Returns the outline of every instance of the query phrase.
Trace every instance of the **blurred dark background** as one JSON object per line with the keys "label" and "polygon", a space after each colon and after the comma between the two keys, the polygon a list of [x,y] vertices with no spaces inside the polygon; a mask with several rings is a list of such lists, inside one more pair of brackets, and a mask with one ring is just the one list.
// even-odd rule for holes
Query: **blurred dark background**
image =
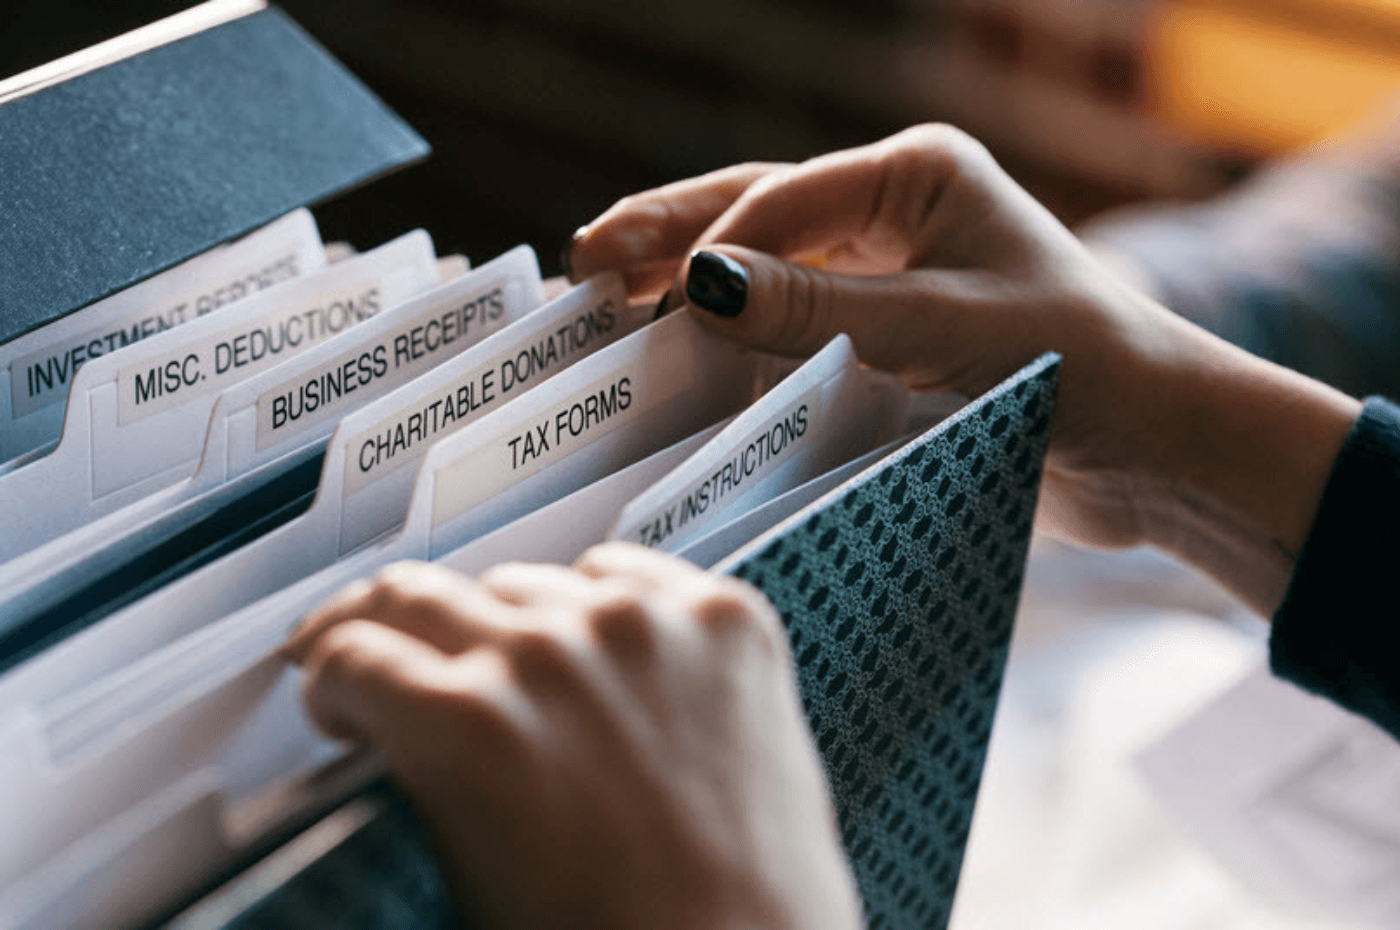
{"label": "blurred dark background", "polygon": [[[627,193],[743,160],[793,160],[882,137],[913,122],[938,118],[959,124],[987,142],[1013,173],[1071,224],[1110,206],[1149,197],[1196,198],[1220,189],[1249,170],[1258,158],[1317,138],[1349,115],[1328,113],[1289,127],[1268,113],[1231,112],[1259,104],[1258,93],[1210,70],[1220,64],[1217,46],[1240,17],[1264,42],[1269,29],[1327,33],[1303,1],[1159,2],[1152,0],[869,0],[859,5],[826,0],[494,0],[286,0],[282,6],[430,140],[433,159],[317,209],[326,239],[345,238],[363,249],[419,224],[431,230],[442,252],[463,251],[479,262],[521,241],[536,245],[547,273],[557,270],[557,251],[572,230]],[[8,0],[0,8],[0,75],[8,76],[190,6],[181,0]],[[1258,78],[1283,97],[1288,118],[1297,107],[1266,68]],[[1280,66],[1299,70],[1295,42],[1290,51]],[[1364,5],[1363,0],[1332,0],[1327,9]]]}

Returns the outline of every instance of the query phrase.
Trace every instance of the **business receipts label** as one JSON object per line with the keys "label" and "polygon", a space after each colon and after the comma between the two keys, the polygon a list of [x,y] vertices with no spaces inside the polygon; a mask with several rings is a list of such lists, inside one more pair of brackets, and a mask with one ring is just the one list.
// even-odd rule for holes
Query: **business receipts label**
{"label": "business receipts label", "polygon": [[410,409],[403,410],[348,439],[344,477],[344,496],[356,494],[394,471],[418,461],[431,444],[481,416],[485,410],[515,396],[587,354],[612,341],[621,325],[613,300],[609,298],[588,309],[527,333],[520,341],[469,370]]}
{"label": "business receipts label", "polygon": [[725,504],[751,489],[809,443],[809,427],[818,409],[822,388],[817,384],[730,449],[729,455],[711,472],[662,505],[621,530],[616,536],[649,547],[663,546],[675,536],[693,533],[721,512]]}
{"label": "business receipts label", "polygon": [[583,449],[677,395],[686,385],[686,380],[664,371],[655,359],[639,359],[595,381],[537,415],[517,422],[474,452],[439,468],[434,475],[433,524],[438,527],[542,470]]}
{"label": "business receipts label", "polygon": [[278,257],[251,263],[212,286],[195,287],[159,303],[155,307],[135,308],[117,319],[78,335],[62,338],[13,361],[10,366],[12,415],[16,419],[65,400],[75,374],[87,362],[205,315],[302,273],[299,261],[300,249],[293,249]]}
{"label": "business receipts label", "polygon": [[382,305],[382,284],[374,282],[320,296],[312,307],[282,307],[259,321],[193,342],[165,356],[118,370],[118,423],[125,425],[184,404],[202,395],[216,393],[253,374],[309,348],[378,314]]}
{"label": "business receipts label", "polygon": [[349,403],[377,396],[414,378],[437,363],[471,345],[502,325],[509,296],[508,291],[518,290],[515,282],[507,281],[446,305],[438,304],[406,320],[390,332],[346,352],[311,371],[292,378],[261,394],[257,401],[255,442],[261,452],[293,434],[340,415]]}

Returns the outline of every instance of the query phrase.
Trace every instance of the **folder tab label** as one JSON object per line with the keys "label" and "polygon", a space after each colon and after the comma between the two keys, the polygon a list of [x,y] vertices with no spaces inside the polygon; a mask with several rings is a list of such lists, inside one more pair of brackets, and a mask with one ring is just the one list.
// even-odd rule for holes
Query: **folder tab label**
{"label": "folder tab label", "polygon": [[455,431],[488,408],[516,396],[631,328],[620,324],[619,308],[623,293],[612,288],[610,293],[565,320],[549,324],[548,329],[530,328],[522,339],[414,406],[378,423],[348,440],[344,480],[345,496],[354,495],[396,470],[417,461],[434,441]]}
{"label": "folder tab label", "polygon": [[639,418],[688,387],[687,379],[677,377],[664,352],[653,357],[634,360],[584,387],[542,413],[517,422],[475,452],[438,468],[433,478],[433,526],[441,526],[510,487]]}
{"label": "folder tab label", "polygon": [[520,275],[502,282],[495,282],[446,308],[432,305],[379,338],[345,352],[314,371],[289,380],[263,393],[257,400],[256,448],[261,452],[294,431],[338,415],[354,392],[371,388],[376,395],[404,383],[507,322],[506,307],[522,304],[530,284]]}
{"label": "folder tab label", "polygon": [[377,283],[337,293],[309,308],[297,307],[279,308],[270,318],[186,346],[176,353],[121,369],[118,375],[118,422],[124,425],[181,404],[198,394],[214,393],[376,315],[384,307],[381,286]]}
{"label": "folder tab label", "polygon": [[662,546],[675,534],[682,531],[693,532],[709,520],[709,516],[720,510],[723,503],[748,490],[790,458],[803,446],[812,420],[820,405],[822,388],[817,384],[762,426],[752,432],[733,448],[731,457],[715,470],[663,505],[615,532],[614,538],[626,539],[650,547]]}
{"label": "folder tab label", "polygon": [[28,343],[28,350],[9,361],[12,418],[17,419],[65,400],[76,372],[87,362],[207,314],[294,277],[320,270],[326,263],[314,221],[305,211],[297,211],[233,244],[219,248],[76,313],[19,341]]}

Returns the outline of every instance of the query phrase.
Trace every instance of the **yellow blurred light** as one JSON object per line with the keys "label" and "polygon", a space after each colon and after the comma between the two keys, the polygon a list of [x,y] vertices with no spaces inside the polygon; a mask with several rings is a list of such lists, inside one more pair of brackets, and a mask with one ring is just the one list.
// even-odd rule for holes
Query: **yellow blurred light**
{"label": "yellow blurred light", "polygon": [[[1145,66],[1150,104],[1161,119],[1204,141],[1251,154],[1270,155],[1311,144],[1355,125],[1383,101],[1400,92],[1400,4],[1392,0],[1334,0],[1330,2],[1248,5],[1174,4],[1161,11],[1148,44]],[[1327,28],[1345,20],[1347,29]]]}

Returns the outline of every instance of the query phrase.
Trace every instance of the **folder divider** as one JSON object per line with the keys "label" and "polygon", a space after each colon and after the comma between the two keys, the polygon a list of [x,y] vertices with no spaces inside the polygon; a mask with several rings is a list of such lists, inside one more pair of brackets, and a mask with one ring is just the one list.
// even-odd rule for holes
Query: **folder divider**
{"label": "folder divider", "polygon": [[251,297],[223,312],[196,320],[93,361],[79,369],[70,394],[62,439],[50,455],[0,478],[0,494],[32,505],[0,510],[0,561],[6,560],[192,474],[197,467],[212,410],[222,388],[295,354],[437,283],[436,261],[428,234],[418,230],[364,255]]}
{"label": "folder divider", "polygon": [[235,242],[214,249],[0,346],[0,366],[9,376],[0,378],[0,462],[12,463],[17,457],[56,444],[62,432],[66,399],[77,370],[90,361],[174,327],[222,309],[292,278],[313,274],[328,263],[312,214],[302,207]]}
{"label": "folder divider", "polygon": [[848,336],[839,335],[741,413],[726,431],[654,486],[643,489],[623,509],[608,537],[671,551],[754,504],[826,472],[899,435],[904,429],[909,393],[900,379],[861,369]]}
{"label": "folder divider", "polygon": [[238,480],[262,471],[281,474],[305,457],[307,446],[324,442],[336,426],[336,419],[464,350],[540,306],[545,301],[537,260],[529,246],[521,246],[469,273],[448,281],[220,394],[213,407],[199,466],[190,478],[155,493],[0,565],[0,588],[10,593],[0,609],[0,631],[67,598],[71,592],[122,562],[121,552],[146,535],[155,537],[189,524],[236,497],[247,483]]}
{"label": "folder divider", "polygon": [[[365,406],[339,423],[326,453],[321,485],[310,510],[265,536],[84,630],[0,679],[0,710],[50,704],[72,690],[100,680],[106,673],[336,561],[347,531],[364,530],[363,515],[384,519],[387,529],[403,522],[412,492],[413,468],[389,469],[362,489],[379,511],[362,506],[348,516],[361,518],[361,526],[346,526],[347,505],[356,505],[357,497],[343,493],[349,443],[382,422],[406,420],[445,395],[461,401],[463,416],[437,423],[442,434],[482,417],[497,403],[525,392],[535,380],[589,355],[641,326],[648,317],[646,309],[628,307],[620,278],[608,274],[579,286],[437,368]],[[504,359],[514,364],[519,357],[591,317],[588,344],[572,343],[574,351],[561,354],[536,352],[542,367],[534,367],[529,378],[487,402],[477,395],[473,410],[467,396],[487,371],[499,371]],[[413,464],[421,453],[423,444],[395,452],[399,461]]]}

